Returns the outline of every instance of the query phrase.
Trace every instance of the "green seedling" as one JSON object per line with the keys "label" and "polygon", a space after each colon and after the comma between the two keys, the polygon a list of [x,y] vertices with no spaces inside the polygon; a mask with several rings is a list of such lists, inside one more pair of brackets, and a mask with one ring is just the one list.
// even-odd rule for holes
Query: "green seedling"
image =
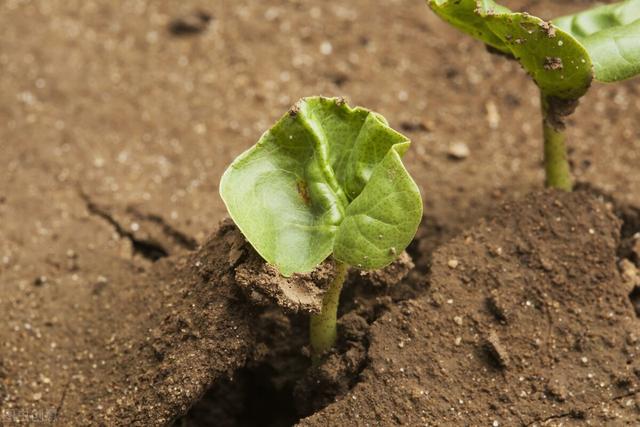
{"label": "green seedling", "polygon": [[339,296],[350,266],[362,269],[378,269],[390,264],[407,246],[413,238],[422,216],[422,202],[418,188],[400,160],[411,143],[406,137],[392,129],[381,115],[359,107],[351,108],[341,99],[313,97],[301,100],[259,139],[258,143],[235,159],[221,179],[220,193],[232,219],[257,252],[284,276],[311,271],[331,255],[336,262],[336,274],[324,296],[320,313],[311,315],[310,336],[312,356],[316,363],[336,342],[336,324]]}
{"label": "green seedling", "polygon": [[544,140],[544,157],[547,186],[569,191],[573,189],[566,149],[564,118],[575,110],[578,101],[588,90],[593,79],[603,82],[615,82],[632,77],[640,73],[640,0],[629,0],[595,8],[548,22],[526,13],[513,12],[491,0],[427,0],[431,9],[445,21],[486,44],[492,50],[518,60],[540,89]]}

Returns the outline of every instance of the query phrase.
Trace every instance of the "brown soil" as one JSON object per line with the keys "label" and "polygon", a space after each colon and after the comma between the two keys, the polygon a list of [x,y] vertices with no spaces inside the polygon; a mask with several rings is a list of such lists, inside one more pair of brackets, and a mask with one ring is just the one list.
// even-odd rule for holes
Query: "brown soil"
{"label": "brown soil", "polygon": [[522,202],[503,205],[492,219],[484,220],[434,253],[428,293],[422,297],[402,303],[380,318],[371,328],[367,367],[361,375],[359,383],[341,400],[300,423],[307,426],[350,425],[569,425],[588,422],[592,425],[634,425],[640,422],[640,321],[636,317],[616,265],[620,223],[607,206],[586,193],[564,194],[549,192],[532,195]]}
{"label": "brown soil", "polygon": [[[268,315],[244,302],[244,293],[220,285],[235,278],[229,270],[201,271],[192,264],[201,256],[228,266],[228,243],[206,240],[225,211],[216,193],[218,179],[229,161],[248,146],[299,97],[317,94],[338,95],[381,112],[415,142],[406,162],[424,193],[426,218],[419,238],[410,248],[416,267],[402,285],[357,293],[360,302],[345,298],[344,311],[358,314],[349,330],[355,347],[372,339],[370,355],[379,350],[373,335],[360,332],[395,302],[412,299],[420,306],[434,250],[494,210],[505,196],[521,198],[542,183],[540,136],[537,91],[513,62],[486,53],[480,45],[441,22],[420,1],[327,1],[312,5],[296,0],[155,2],[148,0],[118,4],[104,0],[35,2],[7,0],[0,5],[0,197],[0,422],[50,420],[57,414],[60,425],[86,422],[157,424],[179,415],[210,385],[250,359],[250,364],[236,373],[251,390],[258,380],[272,388],[269,354],[254,346],[263,332],[247,322]],[[613,199],[625,223],[618,255],[629,260],[629,275],[640,262],[633,235],[640,230],[640,175],[637,170],[640,142],[638,83],[634,80],[617,85],[595,85],[567,122],[574,176]],[[582,8],[590,1],[520,1],[504,2],[549,17]],[[279,395],[288,422],[299,417],[291,407],[292,379],[286,379],[288,390]],[[290,315],[284,336],[298,336],[306,330],[303,316]],[[470,153],[462,158],[450,155],[453,144],[465,143]],[[305,365],[298,344],[284,351]],[[364,368],[359,365],[342,371],[345,379]],[[183,254],[205,242],[200,253]],[[240,412],[252,407],[232,402]],[[346,394],[343,384],[331,393]],[[238,394],[237,381],[227,381]],[[631,292],[638,306],[639,291]]]}
{"label": "brown soil", "polygon": [[629,287],[616,267],[621,225],[613,206],[588,192],[566,193],[548,192],[529,195],[525,201],[504,204],[490,217],[436,250],[426,286],[416,287],[409,278],[393,287],[416,289],[418,298],[392,298],[392,287],[378,289],[351,277],[340,323],[341,341],[322,366],[311,369],[302,349],[307,340],[305,316],[284,316],[280,310],[267,310],[258,322],[259,342],[264,353],[241,370],[236,381],[218,383],[178,425],[286,426],[306,415],[315,414],[300,421],[301,425],[497,425],[634,425],[640,422],[640,323],[629,300]]}
{"label": "brown soil", "polygon": [[[226,256],[230,250],[229,233],[238,233],[228,226],[222,228],[197,252],[190,255],[163,260],[155,265],[152,273],[131,280],[132,265],[113,263],[110,274],[89,284],[48,280],[39,280],[24,285],[22,299],[11,300],[14,309],[3,312],[12,328],[11,339],[19,345],[4,348],[3,360],[6,371],[3,382],[7,395],[3,402],[4,421],[11,422],[14,416],[25,421],[48,403],[58,424],[147,425],[167,424],[180,412],[184,412],[211,384],[244,364],[253,343],[248,304],[235,304],[238,289],[232,286],[234,271]],[[84,294],[89,302],[81,306],[73,301]],[[19,324],[23,309],[32,317]],[[57,301],[56,310],[52,310],[51,301]]]}

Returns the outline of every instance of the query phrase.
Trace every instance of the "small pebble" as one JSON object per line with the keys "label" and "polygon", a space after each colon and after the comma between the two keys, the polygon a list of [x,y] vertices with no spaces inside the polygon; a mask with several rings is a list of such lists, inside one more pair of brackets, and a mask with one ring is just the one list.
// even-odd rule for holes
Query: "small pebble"
{"label": "small pebble", "polygon": [[497,129],[500,124],[500,116],[496,104],[492,101],[488,101],[485,106],[486,108],[486,113],[488,124],[491,129]]}
{"label": "small pebble", "polygon": [[325,41],[321,44],[320,48],[320,52],[324,55],[329,55],[333,52],[333,48],[331,43],[329,41]]}
{"label": "small pebble", "polygon": [[455,269],[458,267],[459,263],[459,261],[455,259],[450,259],[447,264],[449,268],[454,269]]}
{"label": "small pebble", "polygon": [[468,147],[465,143],[460,142],[454,143],[450,145],[447,153],[450,158],[457,160],[461,160],[465,159],[470,155],[470,151]]}

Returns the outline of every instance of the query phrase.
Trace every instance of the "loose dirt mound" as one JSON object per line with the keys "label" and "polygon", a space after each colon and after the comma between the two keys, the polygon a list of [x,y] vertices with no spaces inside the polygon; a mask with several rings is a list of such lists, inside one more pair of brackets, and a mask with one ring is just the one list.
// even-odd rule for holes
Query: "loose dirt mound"
{"label": "loose dirt mound", "polygon": [[[11,422],[38,419],[62,425],[163,425],[188,408],[210,384],[243,365],[253,342],[248,305],[237,303],[233,264],[228,261],[231,246],[229,237],[238,234],[234,227],[222,226],[199,251],[185,256],[165,259],[155,265],[150,274],[134,276],[132,265],[113,261],[112,279],[99,281],[92,289],[76,289],[80,293],[89,292],[94,297],[83,299],[63,294],[56,283],[39,283],[27,292],[44,294],[49,307],[66,312],[63,319],[59,313],[42,310],[29,311],[32,321],[13,331],[1,331],[2,342],[13,345],[7,355],[5,370],[0,366],[0,384],[6,386],[7,399],[2,406],[2,419]],[[12,320],[13,313],[10,309],[7,313]]]}
{"label": "loose dirt mound", "polygon": [[347,425],[552,425],[589,420],[595,425],[640,423],[640,358],[640,326],[616,267],[620,223],[604,203],[585,193],[564,194],[548,192],[529,196],[524,202],[507,204],[500,208],[494,219],[484,221],[434,253],[429,292],[421,298],[405,302],[380,318],[371,328],[368,368],[363,371],[361,380],[345,398],[301,422],[305,426]]}

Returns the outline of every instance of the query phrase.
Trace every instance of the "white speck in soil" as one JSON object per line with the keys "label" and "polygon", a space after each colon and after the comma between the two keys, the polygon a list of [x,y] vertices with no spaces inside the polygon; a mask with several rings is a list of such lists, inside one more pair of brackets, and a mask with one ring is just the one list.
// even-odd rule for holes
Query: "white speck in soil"
{"label": "white speck in soil", "polygon": [[447,152],[449,158],[456,160],[463,160],[470,156],[470,150],[466,144],[462,142],[458,142],[450,145]]}
{"label": "white speck in soil", "polygon": [[205,124],[199,123],[195,125],[193,129],[196,134],[203,135],[206,133],[207,129]]}
{"label": "white speck in soil", "polygon": [[320,46],[320,52],[324,55],[329,55],[333,52],[333,48],[332,44],[328,41],[324,41]]}

